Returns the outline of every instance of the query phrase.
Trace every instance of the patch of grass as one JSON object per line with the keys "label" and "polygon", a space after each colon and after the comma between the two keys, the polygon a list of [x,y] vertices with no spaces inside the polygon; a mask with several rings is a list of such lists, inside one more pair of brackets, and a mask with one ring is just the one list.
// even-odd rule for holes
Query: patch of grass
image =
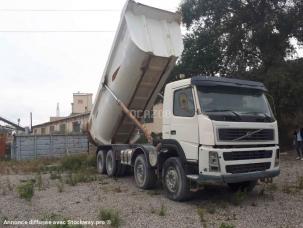
{"label": "patch of grass", "polygon": [[86,183],[95,181],[99,180],[98,176],[97,175],[93,175],[84,171],[80,171],[75,173],[70,173],[67,175],[66,184],[68,184],[72,186],[74,186],[78,183]]}
{"label": "patch of grass", "polygon": [[199,207],[198,209],[197,207],[197,212],[200,219],[201,224],[202,223],[205,223],[206,221],[205,216],[205,212],[204,208]]}
{"label": "patch of grass", "polygon": [[82,165],[84,158],[83,156],[68,156],[64,157],[61,161],[61,164],[63,169],[66,170],[76,171],[80,169]]}
{"label": "patch of grass", "polygon": [[235,228],[235,225],[231,224],[223,223],[222,222],[219,228]]}
{"label": "patch of grass", "polygon": [[39,172],[36,176],[35,182],[38,189],[40,192],[43,188],[43,181],[41,173]]}
{"label": "patch of grass", "polygon": [[6,178],[5,182],[3,183],[0,182],[0,187],[1,193],[2,195],[6,195],[8,192],[12,192],[14,188],[14,187],[11,183],[9,178]]}
{"label": "patch of grass", "polygon": [[99,219],[105,221],[110,220],[111,222],[111,226],[114,227],[119,227],[121,225],[122,221],[118,212],[119,211],[117,211],[113,209],[101,209],[99,213]]}
{"label": "patch of grass", "polygon": [[59,178],[59,180],[56,186],[57,186],[57,190],[60,194],[61,193],[64,191],[64,183],[61,178],[60,180]]}
{"label": "patch of grass", "polygon": [[11,173],[9,174],[24,173],[35,173],[40,171],[46,166],[54,163],[58,161],[58,158],[55,158],[51,159],[41,159],[37,160],[21,161],[10,160],[6,161],[0,161],[0,174],[6,174]]}
{"label": "patch of grass", "polygon": [[277,184],[273,183],[269,183],[271,184],[267,184],[265,189],[268,191],[273,192],[277,191],[278,189],[278,188]]}
{"label": "patch of grass", "polygon": [[34,194],[34,185],[32,181],[28,181],[28,182],[22,184],[18,186],[17,187],[17,191],[19,195],[19,197],[25,199],[29,201],[31,200]]}
{"label": "patch of grass", "polygon": [[231,199],[231,203],[236,206],[237,206],[241,205],[244,200],[245,200],[247,196],[247,192],[239,191],[234,194],[233,195]]}
{"label": "patch of grass", "polygon": [[13,191],[14,188],[12,184],[11,183],[9,178],[6,178],[6,185],[9,191]]}
{"label": "patch of grass", "polygon": [[290,185],[289,183],[285,183],[282,187],[282,192],[288,194],[292,194],[297,192],[298,191],[297,186]]}
{"label": "patch of grass", "polygon": [[159,195],[162,193],[158,190],[150,190],[146,192],[148,193],[147,194],[151,195],[152,196]]}
{"label": "patch of grass", "polygon": [[209,204],[211,205],[208,205],[206,209],[209,214],[215,214],[216,210],[215,206],[213,204]]}
{"label": "patch of grass", "polygon": [[121,193],[122,191],[120,187],[120,186],[113,188],[113,191],[117,193]]}
{"label": "patch of grass", "polygon": [[228,207],[228,203],[225,201],[222,200],[215,203],[218,207],[219,207],[223,209],[226,209]]}
{"label": "patch of grass", "polygon": [[298,189],[302,190],[303,188],[303,176],[298,176],[297,178],[296,185]]}
{"label": "patch of grass", "polygon": [[154,214],[156,213],[156,209],[155,208],[151,206],[151,213]]}
{"label": "patch of grass", "polygon": [[[53,222],[53,224],[46,226],[49,228],[81,228],[84,226],[80,225],[74,225],[68,224],[68,221],[69,219],[57,214],[53,213],[49,214],[48,216],[48,214],[44,215],[42,219],[44,221],[49,221]],[[59,223],[61,224],[54,224],[56,223],[60,222]]]}
{"label": "patch of grass", "polygon": [[61,179],[61,173],[57,172],[51,172],[50,175],[50,179],[52,180]]}
{"label": "patch of grass", "polygon": [[166,208],[164,204],[162,204],[160,209],[159,212],[159,216],[163,216],[162,217],[166,216],[167,213]]}
{"label": "patch of grass", "polygon": [[0,214],[0,225],[3,225],[4,221],[9,219],[8,218],[8,217],[4,215]]}

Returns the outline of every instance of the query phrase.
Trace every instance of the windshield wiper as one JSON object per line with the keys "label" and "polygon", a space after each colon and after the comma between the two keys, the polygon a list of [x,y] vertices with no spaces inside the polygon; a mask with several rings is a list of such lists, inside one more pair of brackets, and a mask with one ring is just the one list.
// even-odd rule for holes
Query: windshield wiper
{"label": "windshield wiper", "polygon": [[207,110],[205,111],[206,113],[211,112],[228,112],[232,113],[241,120],[241,115],[236,112],[236,111],[225,109],[226,110],[222,109],[221,110],[219,109],[215,109],[211,110]]}
{"label": "windshield wiper", "polygon": [[249,114],[262,114],[264,117],[264,119],[271,120],[274,118],[272,117],[266,113],[260,112],[242,112],[240,113]]}

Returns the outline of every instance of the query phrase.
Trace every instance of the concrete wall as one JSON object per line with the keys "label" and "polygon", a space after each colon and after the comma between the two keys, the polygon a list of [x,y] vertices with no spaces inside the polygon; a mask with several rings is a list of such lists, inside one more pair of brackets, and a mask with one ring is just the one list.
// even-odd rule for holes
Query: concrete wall
{"label": "concrete wall", "polygon": [[26,136],[15,136],[11,148],[11,159],[18,160],[29,160],[42,158],[63,156],[72,154],[76,154],[86,152],[88,152],[88,140],[87,135],[58,135],[38,136],[34,136],[28,135]]}

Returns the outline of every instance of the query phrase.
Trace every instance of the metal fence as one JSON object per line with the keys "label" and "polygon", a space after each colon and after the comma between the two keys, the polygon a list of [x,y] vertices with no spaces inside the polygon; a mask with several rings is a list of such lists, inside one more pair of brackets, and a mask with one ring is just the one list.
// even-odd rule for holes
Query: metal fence
{"label": "metal fence", "polygon": [[58,157],[71,154],[77,154],[89,151],[89,143],[87,135],[18,135],[13,137],[14,139],[11,148],[11,159],[18,160],[27,160],[43,158],[52,157]]}

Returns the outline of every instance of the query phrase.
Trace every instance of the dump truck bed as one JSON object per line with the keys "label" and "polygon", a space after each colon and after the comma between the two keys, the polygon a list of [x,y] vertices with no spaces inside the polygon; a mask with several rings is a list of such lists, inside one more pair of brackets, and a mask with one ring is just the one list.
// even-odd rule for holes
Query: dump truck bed
{"label": "dump truck bed", "polygon": [[175,64],[176,60],[181,54],[183,50],[183,46],[180,25],[180,15],[140,4],[130,0],[126,4],[123,10],[118,28],[106,66],[104,71],[90,116],[88,127],[92,140],[97,144],[129,143],[135,131],[135,126],[133,122],[125,116],[120,107],[112,97],[108,90],[104,89],[104,85],[107,85],[114,94],[140,119],[145,111],[151,109],[159,92],[163,86]]}

